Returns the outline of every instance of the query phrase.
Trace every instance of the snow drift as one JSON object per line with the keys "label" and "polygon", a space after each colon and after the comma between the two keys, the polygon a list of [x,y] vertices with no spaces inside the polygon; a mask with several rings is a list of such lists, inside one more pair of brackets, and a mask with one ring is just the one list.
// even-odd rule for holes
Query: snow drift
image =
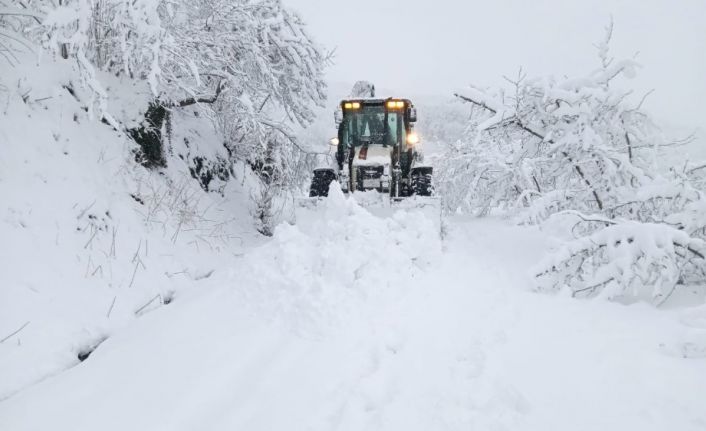
{"label": "snow drift", "polygon": [[401,294],[409,283],[440,257],[441,242],[436,224],[419,211],[397,211],[390,217],[378,218],[359,205],[353,197],[345,197],[338,183],[333,182],[328,197],[314,210],[307,211],[309,217],[299,217],[296,225],[284,224],[277,226],[272,241],[245,256],[245,267],[253,269],[243,274],[238,274],[238,284],[243,287],[241,294],[248,296],[247,301],[257,306],[260,312],[281,319],[289,319],[288,324],[296,327],[302,323],[296,316],[304,317],[308,320],[327,319],[332,322],[339,319],[353,308],[361,306],[372,297]]}
{"label": "snow drift", "polygon": [[[135,144],[124,133],[94,119],[82,100],[80,90],[71,83],[78,77],[71,62],[46,59],[41,66],[28,59],[2,78],[18,86],[1,95],[3,111],[0,115],[0,239],[0,341],[0,400],[42,379],[78,364],[79,357],[134,319],[172,299],[177,294],[212,273],[216,267],[254,239],[247,192],[253,181],[247,175],[229,183],[223,195],[204,192],[189,174],[189,159],[207,151],[203,141],[217,141],[200,119],[183,117],[173,131],[175,144],[191,139],[191,150],[175,145],[169,168],[157,172],[144,169],[134,161]],[[138,109],[150,95],[147,90],[130,81],[106,77],[113,115],[126,125],[140,120]]]}

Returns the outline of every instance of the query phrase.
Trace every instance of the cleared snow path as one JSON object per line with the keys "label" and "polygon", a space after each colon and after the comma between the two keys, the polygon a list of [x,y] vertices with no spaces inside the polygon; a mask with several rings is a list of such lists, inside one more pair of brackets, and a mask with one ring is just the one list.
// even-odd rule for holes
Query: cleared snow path
{"label": "cleared snow path", "polygon": [[589,302],[531,293],[526,275],[547,244],[540,232],[492,220],[453,221],[443,251],[430,222],[410,211],[387,220],[377,219],[334,193],[323,212],[297,227],[280,226],[272,240],[212,276],[207,287],[189,290],[170,305],[149,313],[103,343],[86,361],[64,373],[37,384],[0,403],[0,430],[470,430],[625,430],[704,429],[706,425],[706,358],[682,358],[677,342],[687,335],[706,333],[706,308],[663,312],[641,305],[624,306],[600,301]]}

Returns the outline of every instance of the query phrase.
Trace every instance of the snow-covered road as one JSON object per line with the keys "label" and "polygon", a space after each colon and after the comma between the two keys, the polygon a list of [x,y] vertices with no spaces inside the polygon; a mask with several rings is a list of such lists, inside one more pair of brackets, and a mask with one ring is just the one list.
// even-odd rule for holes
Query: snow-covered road
{"label": "snow-covered road", "polygon": [[188,290],[169,305],[147,314],[104,342],[84,363],[29,388],[0,403],[0,430],[23,430],[485,430],[694,430],[706,428],[706,358],[682,358],[675,343],[693,331],[706,332],[706,308],[661,312],[645,305],[624,306],[597,300],[589,302],[531,292],[527,273],[548,242],[538,230],[514,227],[500,220],[452,220],[443,245],[426,219],[405,212],[386,220],[375,219],[357,206],[331,197],[318,223],[279,227],[274,238],[215,274],[201,288]]}

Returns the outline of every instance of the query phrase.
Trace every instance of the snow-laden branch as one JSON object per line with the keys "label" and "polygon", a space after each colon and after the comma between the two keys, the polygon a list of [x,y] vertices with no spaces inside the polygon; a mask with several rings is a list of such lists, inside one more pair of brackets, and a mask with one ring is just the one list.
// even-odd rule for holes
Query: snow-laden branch
{"label": "snow-laden branch", "polygon": [[541,264],[536,276],[540,290],[569,289],[573,296],[589,297],[599,295],[611,298],[623,297],[660,302],[679,285],[687,285],[706,273],[706,242],[689,236],[684,232],[665,225],[630,222],[614,223],[610,226],[586,237],[580,238],[564,246]]}
{"label": "snow-laden branch", "polygon": [[[491,118],[477,126],[479,132],[486,130],[492,126],[496,126],[501,124],[512,125],[542,141],[546,140],[546,132],[530,125],[520,117],[511,108],[503,108],[501,103],[489,97],[484,93],[474,88],[470,88],[463,93],[457,92],[455,96],[465,101],[488,110],[494,114]],[[561,150],[562,157],[567,159],[581,179],[591,191],[599,209],[603,209],[603,201],[599,196],[597,190],[592,186],[591,181],[584,173],[579,163],[575,163],[569,152]],[[553,145],[554,141],[551,139],[546,141]],[[537,189],[541,188],[537,182]]]}
{"label": "snow-laden branch", "polygon": [[8,16],[29,17],[37,19],[42,20],[46,17],[46,14],[34,10],[16,7],[8,6],[0,6],[0,16]]}

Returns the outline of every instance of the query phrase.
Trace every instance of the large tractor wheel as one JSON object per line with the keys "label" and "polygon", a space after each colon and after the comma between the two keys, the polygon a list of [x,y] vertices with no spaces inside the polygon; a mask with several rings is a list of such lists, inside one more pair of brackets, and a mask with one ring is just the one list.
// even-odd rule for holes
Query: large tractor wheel
{"label": "large tractor wheel", "polygon": [[329,168],[321,168],[319,169],[315,169],[313,173],[314,174],[312,179],[309,196],[312,197],[323,197],[328,196],[329,187],[331,183],[336,179],[336,175],[333,169]]}
{"label": "large tractor wheel", "polygon": [[432,178],[433,168],[431,167],[414,167],[411,172],[411,182],[412,194],[420,196],[432,196],[433,192]]}

